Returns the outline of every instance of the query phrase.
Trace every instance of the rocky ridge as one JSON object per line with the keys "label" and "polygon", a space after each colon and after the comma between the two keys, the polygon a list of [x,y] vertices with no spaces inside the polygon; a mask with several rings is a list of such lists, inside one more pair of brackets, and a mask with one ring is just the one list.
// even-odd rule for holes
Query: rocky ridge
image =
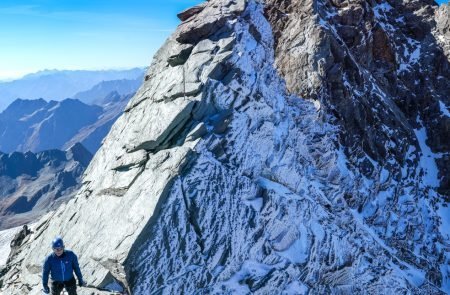
{"label": "rocky ridge", "polygon": [[[10,263],[3,277],[2,291],[6,294],[39,294],[40,262],[47,252],[49,242],[55,235],[64,234],[68,245],[77,252],[88,283],[99,288],[125,289],[135,294],[237,294],[404,294],[443,294],[450,291],[449,271],[448,172],[448,84],[449,77],[447,39],[442,9],[427,1],[277,1],[211,0],[179,14],[182,23],[155,56],[144,83],[115,124],[91,163],[77,197],[45,219],[37,232]],[[80,294],[93,294],[90,288]]]}

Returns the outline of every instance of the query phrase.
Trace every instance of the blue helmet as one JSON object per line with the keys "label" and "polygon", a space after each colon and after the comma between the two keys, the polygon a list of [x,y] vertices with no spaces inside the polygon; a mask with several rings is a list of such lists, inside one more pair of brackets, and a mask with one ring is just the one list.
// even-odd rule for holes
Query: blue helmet
{"label": "blue helmet", "polygon": [[64,247],[64,243],[61,237],[56,237],[52,242],[52,248],[60,248]]}

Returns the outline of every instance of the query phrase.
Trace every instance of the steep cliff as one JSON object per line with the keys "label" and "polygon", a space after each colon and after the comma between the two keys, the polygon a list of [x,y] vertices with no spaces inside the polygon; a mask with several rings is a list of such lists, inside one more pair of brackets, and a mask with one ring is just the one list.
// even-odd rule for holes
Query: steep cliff
{"label": "steep cliff", "polygon": [[[449,268],[450,225],[448,203],[449,181],[449,79],[448,14],[431,1],[296,1],[212,0],[178,14],[182,23],[156,54],[143,84],[113,127],[86,172],[83,186],[75,198],[41,223],[35,234],[11,262],[2,278],[4,294],[38,294],[40,265],[53,236],[61,234],[78,255],[87,280],[91,286],[110,289],[126,289],[136,294],[438,294],[450,291]],[[95,289],[87,288],[80,294],[92,294]]]}

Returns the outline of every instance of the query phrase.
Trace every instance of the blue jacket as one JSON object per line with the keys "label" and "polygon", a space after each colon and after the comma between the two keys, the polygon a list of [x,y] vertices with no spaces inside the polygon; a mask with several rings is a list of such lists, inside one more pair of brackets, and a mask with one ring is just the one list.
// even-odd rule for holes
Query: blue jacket
{"label": "blue jacket", "polygon": [[79,266],[77,256],[73,252],[68,250],[64,250],[63,254],[58,257],[54,252],[46,257],[43,268],[43,273],[42,278],[43,286],[48,286],[49,273],[53,281],[67,281],[72,279],[74,270],[79,282],[83,281],[82,275]]}

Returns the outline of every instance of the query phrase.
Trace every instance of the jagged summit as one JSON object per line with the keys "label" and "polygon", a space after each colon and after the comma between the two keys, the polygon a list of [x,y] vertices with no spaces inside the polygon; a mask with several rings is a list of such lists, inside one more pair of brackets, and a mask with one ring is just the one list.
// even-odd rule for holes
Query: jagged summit
{"label": "jagged summit", "polygon": [[81,143],[77,142],[71,147],[66,151],[70,152],[68,154],[68,158],[80,163],[84,166],[87,167],[92,158],[92,155]]}
{"label": "jagged summit", "polygon": [[[37,293],[41,260],[47,251],[48,242],[56,235],[65,235],[67,243],[77,252],[87,281],[93,286],[109,289],[126,289],[134,294],[442,294],[450,291],[449,271],[448,168],[449,93],[448,42],[448,29],[442,28],[443,11],[430,1],[296,1],[212,0],[178,14],[182,23],[157,53],[141,87],[114,125],[86,172],[83,186],[75,199],[49,217],[28,244],[23,246],[2,280],[5,294]],[[80,294],[90,294],[90,288]]]}

